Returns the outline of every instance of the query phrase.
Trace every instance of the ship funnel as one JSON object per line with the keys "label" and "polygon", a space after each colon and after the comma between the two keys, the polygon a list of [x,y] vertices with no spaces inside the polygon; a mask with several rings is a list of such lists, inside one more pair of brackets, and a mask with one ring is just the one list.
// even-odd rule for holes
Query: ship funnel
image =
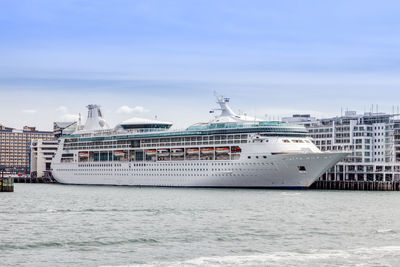
{"label": "ship funnel", "polygon": [[91,104],[87,106],[88,110],[88,114],[86,122],[84,128],[86,130],[96,130],[109,129],[108,125],[103,118],[102,112],[101,111],[100,106],[92,104]]}

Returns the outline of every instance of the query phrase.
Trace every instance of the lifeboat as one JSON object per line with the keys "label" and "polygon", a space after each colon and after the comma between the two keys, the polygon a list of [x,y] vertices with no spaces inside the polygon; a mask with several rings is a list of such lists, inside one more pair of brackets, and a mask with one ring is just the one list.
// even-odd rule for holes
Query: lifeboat
{"label": "lifeboat", "polygon": [[171,149],[171,155],[174,156],[183,156],[184,154],[184,149],[182,148],[175,148]]}
{"label": "lifeboat", "polygon": [[214,148],[210,147],[205,147],[207,148],[201,148],[201,153],[204,154],[213,154],[214,152]]}
{"label": "lifeboat", "polygon": [[123,156],[126,154],[122,151],[114,151],[113,155],[118,157]]}
{"label": "lifeboat", "polygon": [[169,150],[167,149],[159,149],[158,152],[158,156],[162,157],[167,156],[171,155],[170,154]]}
{"label": "lifeboat", "polygon": [[187,154],[190,155],[198,154],[199,152],[199,148],[189,148],[187,149],[186,150]]}
{"label": "lifeboat", "polygon": [[232,147],[231,148],[231,152],[234,153],[241,153],[241,148],[238,146],[234,146]]}
{"label": "lifeboat", "polygon": [[88,157],[89,155],[89,153],[87,152],[79,152],[79,157]]}
{"label": "lifeboat", "polygon": [[219,147],[217,148],[216,149],[216,153],[219,154],[228,154],[230,151],[229,147]]}
{"label": "lifeboat", "polygon": [[146,151],[146,155],[155,155],[157,151],[155,150],[157,149],[149,149],[147,150]]}

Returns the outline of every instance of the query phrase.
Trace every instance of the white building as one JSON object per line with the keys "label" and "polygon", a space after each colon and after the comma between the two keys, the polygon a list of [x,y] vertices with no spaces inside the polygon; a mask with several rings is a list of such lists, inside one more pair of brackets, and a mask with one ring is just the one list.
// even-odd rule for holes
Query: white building
{"label": "white building", "polygon": [[50,171],[51,167],[51,161],[57,149],[58,145],[58,141],[52,141],[44,140],[38,139],[40,140],[33,140],[31,144],[30,168],[32,177],[44,177],[46,171]]}
{"label": "white building", "polygon": [[303,125],[306,127],[308,127],[316,123],[317,123],[317,119],[315,117],[311,117],[311,115],[309,114],[295,114],[291,116],[293,117],[286,117],[282,118],[282,121],[295,124]]}
{"label": "white building", "polygon": [[[380,181],[387,181],[400,180],[400,121],[395,119],[394,115],[382,113],[367,113],[360,115],[353,111],[347,111],[344,116],[317,120],[305,126],[309,129],[309,136],[313,138],[313,142],[323,151],[349,151],[353,153],[325,174],[321,179],[336,180]],[[289,121],[286,117],[282,120],[303,124],[304,119],[293,116]]]}

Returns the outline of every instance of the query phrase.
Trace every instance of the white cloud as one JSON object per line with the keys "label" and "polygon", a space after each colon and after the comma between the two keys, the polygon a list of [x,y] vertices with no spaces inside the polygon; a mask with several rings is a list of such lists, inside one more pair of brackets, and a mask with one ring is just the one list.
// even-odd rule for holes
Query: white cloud
{"label": "white cloud", "polygon": [[56,109],[57,112],[66,113],[68,112],[68,108],[64,106],[60,106],[57,108]]}
{"label": "white cloud", "polygon": [[78,121],[79,117],[79,115],[77,114],[63,114],[65,115],[61,116],[61,121],[69,122]]}
{"label": "white cloud", "polygon": [[37,110],[31,109],[24,109],[20,112],[27,114],[33,114],[37,113]]}
{"label": "white cloud", "polygon": [[119,107],[116,112],[118,114],[129,114],[138,113],[142,113],[148,110],[143,109],[145,108],[141,106],[132,107],[134,108],[124,105],[120,107]]}

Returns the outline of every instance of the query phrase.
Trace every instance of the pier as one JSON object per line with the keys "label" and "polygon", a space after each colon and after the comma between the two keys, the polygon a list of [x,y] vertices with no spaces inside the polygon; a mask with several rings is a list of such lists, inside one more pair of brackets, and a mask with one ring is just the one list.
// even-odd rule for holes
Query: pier
{"label": "pier", "polygon": [[14,179],[12,178],[0,178],[0,192],[14,192]]}
{"label": "pier", "polygon": [[15,177],[13,178],[16,184],[17,183],[57,183],[55,179],[54,178],[44,177],[37,178],[37,177],[28,176],[26,177]]}
{"label": "pier", "polygon": [[0,179],[0,192],[14,192],[14,179],[10,177],[4,177],[4,170],[1,170]]}
{"label": "pier", "polygon": [[390,181],[392,182],[384,181],[327,181],[322,180],[314,182],[309,189],[332,190],[351,190],[372,191],[400,191],[400,181]]}

